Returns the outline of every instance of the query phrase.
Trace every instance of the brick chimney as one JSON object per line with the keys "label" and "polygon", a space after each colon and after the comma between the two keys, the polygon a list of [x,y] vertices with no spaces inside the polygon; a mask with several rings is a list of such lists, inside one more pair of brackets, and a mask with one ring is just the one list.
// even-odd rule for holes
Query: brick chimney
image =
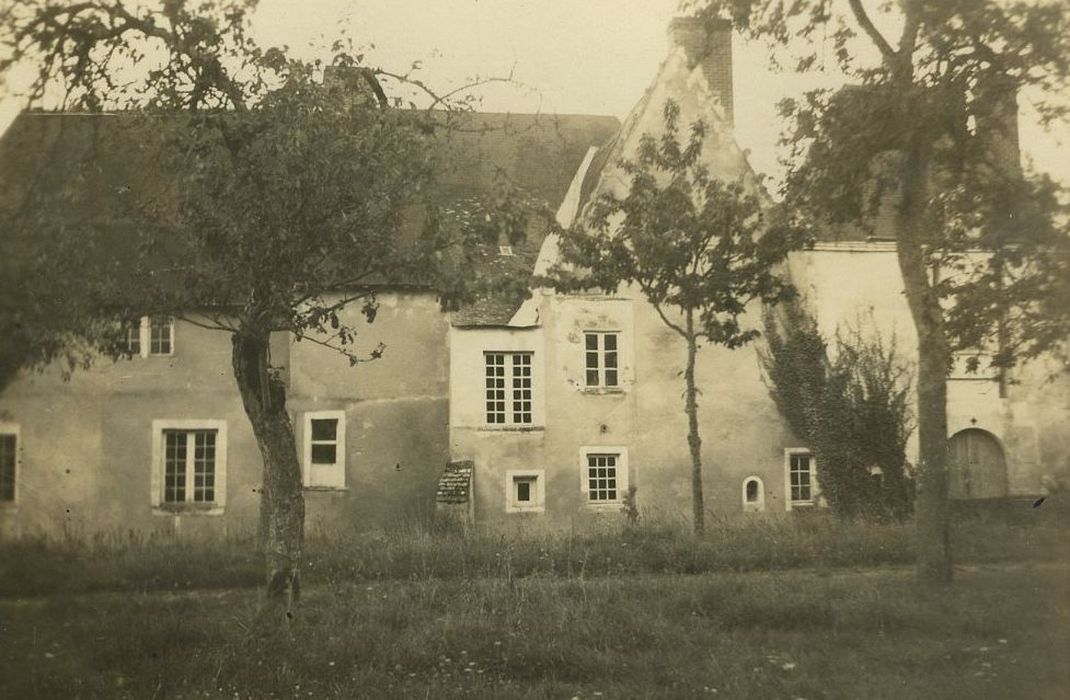
{"label": "brick chimney", "polygon": [[671,47],[679,46],[684,47],[690,68],[701,64],[711,89],[719,95],[729,126],[734,125],[732,70],[732,40],[731,23],[727,20],[707,20],[690,17],[676,17],[670,23],[668,31]]}

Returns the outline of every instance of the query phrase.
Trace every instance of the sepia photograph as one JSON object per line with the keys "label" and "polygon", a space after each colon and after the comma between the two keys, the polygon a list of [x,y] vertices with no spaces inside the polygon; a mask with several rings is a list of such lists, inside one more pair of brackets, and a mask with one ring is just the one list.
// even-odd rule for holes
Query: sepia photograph
{"label": "sepia photograph", "polygon": [[19,699],[365,698],[370,699],[1064,699],[1070,697],[1070,0],[0,0],[0,698]]}

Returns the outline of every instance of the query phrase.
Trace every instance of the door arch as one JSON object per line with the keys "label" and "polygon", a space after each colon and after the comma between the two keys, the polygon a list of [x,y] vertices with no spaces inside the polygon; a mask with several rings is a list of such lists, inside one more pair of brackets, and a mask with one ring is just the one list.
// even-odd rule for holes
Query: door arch
{"label": "door arch", "polygon": [[957,433],[950,438],[949,495],[951,499],[978,499],[1002,497],[1007,494],[1007,469],[1005,457],[999,441],[989,432],[975,428],[968,428]]}

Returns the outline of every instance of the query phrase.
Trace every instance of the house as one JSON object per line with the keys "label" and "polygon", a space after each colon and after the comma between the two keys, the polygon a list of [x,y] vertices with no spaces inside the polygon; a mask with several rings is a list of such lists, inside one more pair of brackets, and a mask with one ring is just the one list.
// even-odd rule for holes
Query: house
{"label": "house", "polygon": [[[258,514],[261,458],[232,377],[229,336],[181,320],[146,317],[128,330],[129,360],[100,360],[64,381],[58,367],[23,372],[0,393],[0,535],[181,532],[191,536],[255,531]],[[270,352],[288,387],[288,402],[304,471],[308,527],[338,529],[384,527],[431,518],[439,477],[448,459],[448,318],[430,291],[415,285],[377,290],[379,309],[374,325],[364,325],[358,308],[347,309],[345,321],[363,329],[358,348],[387,347],[381,359],[352,368],[346,358],[324,347],[276,334]],[[152,181],[152,153],[141,144],[128,142],[121,115],[23,113],[0,140],[0,205],[9,206],[28,185],[72,192],[65,214],[78,225],[124,226],[101,216],[100,201]],[[559,202],[590,146],[604,143],[620,126],[614,117],[476,114],[451,140],[438,195],[444,218],[460,219],[504,177],[532,198]],[[536,250],[547,225],[533,218],[527,234]],[[86,159],[95,177],[75,177],[69,162]],[[514,260],[528,260],[530,246],[518,246]],[[486,266],[498,266],[498,245]]]}
{"label": "house", "polygon": [[[682,394],[683,344],[635,290],[563,295],[548,289],[489,294],[449,316],[442,313],[430,292],[416,286],[380,290],[380,315],[362,336],[369,347],[386,342],[384,358],[357,368],[320,346],[274,337],[272,361],[281,366],[305,475],[308,527],[345,530],[395,526],[400,520],[429,518],[434,508],[492,527],[583,526],[617,519],[629,498],[652,520],[688,520],[691,506],[690,468]],[[25,372],[0,394],[0,534],[150,531],[203,534],[252,530],[257,516],[260,457],[230,375],[229,342],[225,335],[167,319],[145,319],[129,335],[138,355],[129,361],[102,362],[64,382],[53,367],[41,373]],[[469,203],[494,187],[499,174],[553,208],[562,227],[582,220],[586,204],[603,192],[623,195],[628,182],[617,162],[633,153],[642,134],[660,131],[665,100],[677,101],[682,125],[701,119],[710,127],[703,158],[713,174],[763,192],[732,132],[731,30],[724,24],[710,34],[696,22],[677,20],[670,26],[671,48],[654,81],[625,121],[587,116],[475,115],[471,118],[496,127],[460,146],[442,192],[444,206],[462,219]],[[702,348],[697,369],[707,508],[719,517],[782,513],[820,505],[819,465],[779,415],[761,376],[755,349]],[[1012,378],[956,371],[950,380],[948,408],[954,455],[952,495],[961,499],[1040,494],[1045,477],[1070,470],[1070,387],[1065,379],[1050,383],[1040,363],[1024,367]],[[892,243],[842,239],[792,254],[785,267],[826,334],[865,315],[884,336],[895,333],[904,351],[915,344]],[[88,153],[113,116],[24,114],[0,141],[0,193],[31,179],[53,187],[93,187],[94,196],[110,196],[141,174],[136,148],[92,151],[101,175],[94,183],[67,183],[56,158]],[[501,240],[483,259],[483,272],[505,278],[546,270],[557,257],[556,236],[533,218],[524,244]]]}
{"label": "house", "polygon": [[[621,288],[615,293],[557,294],[547,289],[535,290],[532,299],[488,313],[456,315],[450,329],[450,447],[453,459],[468,466],[470,498],[477,522],[530,524],[532,516],[554,525],[573,525],[619,512],[632,497],[647,517],[657,520],[688,520],[691,506],[691,467],[683,402],[684,341],[666,326],[635,289]],[[769,398],[754,345],[736,350],[705,346],[698,355],[699,414],[707,509],[720,518],[755,512],[785,512],[820,504],[819,470],[806,445],[793,435]],[[1065,377],[1052,384],[1043,365],[1023,367],[1011,382],[991,372],[967,373],[959,366],[950,378],[948,408],[952,450],[951,497],[966,499],[1040,494],[1045,475],[1070,470],[1070,386]],[[724,23],[710,33],[697,21],[679,19],[670,25],[671,53],[613,141],[587,157],[557,215],[563,227],[583,217],[583,204],[604,192],[623,198],[629,181],[616,163],[635,154],[640,135],[662,131],[662,108],[668,98],[678,103],[682,125],[704,120],[709,130],[702,158],[712,174],[726,180],[740,180],[758,196],[764,194],[732,134],[731,31]],[[900,349],[909,355],[917,345],[892,243],[862,240],[824,242],[792,254],[785,268],[827,336],[862,317],[885,338],[895,335]],[[555,236],[544,241],[535,271],[544,272],[556,258]],[[759,328],[758,309],[752,309],[750,323]]]}

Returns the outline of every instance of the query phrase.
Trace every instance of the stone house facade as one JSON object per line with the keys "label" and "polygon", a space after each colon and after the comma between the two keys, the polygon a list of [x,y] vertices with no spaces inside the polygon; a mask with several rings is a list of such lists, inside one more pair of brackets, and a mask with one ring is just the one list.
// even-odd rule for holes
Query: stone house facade
{"label": "stone house facade", "polygon": [[[288,401],[305,476],[309,529],[345,530],[389,527],[432,518],[437,499],[441,513],[493,527],[572,527],[618,518],[629,497],[652,520],[687,520],[690,512],[690,467],[683,400],[684,345],[634,290],[566,295],[533,288],[529,297],[490,295],[453,314],[442,313],[433,295],[418,287],[380,290],[379,317],[363,336],[369,347],[386,343],[383,359],[355,368],[323,347],[276,336],[271,354],[289,385]],[[130,361],[102,362],[64,382],[55,368],[23,373],[0,393],[0,535],[143,531],[200,535],[251,531],[256,523],[261,460],[230,374],[229,338],[180,321],[145,319],[130,339],[139,349]],[[459,167],[445,178],[444,207],[456,209],[491,189],[498,173],[557,210],[557,224],[566,227],[583,220],[585,204],[603,192],[623,195],[628,182],[617,163],[633,153],[642,134],[659,132],[665,100],[677,101],[682,125],[701,119],[710,127],[703,158],[713,174],[764,192],[732,135],[731,33],[725,25],[710,35],[696,24],[678,20],[671,25],[672,46],[654,81],[622,125],[612,118],[475,115],[503,127],[458,150]],[[754,345],[737,350],[704,347],[697,368],[707,507],[717,517],[786,512],[820,505],[819,467],[779,414],[764,384]],[[1010,382],[988,374],[952,374],[948,406],[954,456],[952,495],[961,499],[1041,494],[1044,478],[1070,469],[1070,385],[1039,363],[1023,368]],[[915,340],[891,243],[859,240],[821,243],[792,255],[785,267],[826,334],[863,316],[909,351]],[[53,170],[44,154],[78,150],[67,140],[101,117],[26,114],[0,140],[0,186]],[[502,241],[485,255],[484,270],[496,276],[545,271],[557,257],[556,236],[534,220],[523,245]],[[102,162],[117,187],[132,172]]]}

